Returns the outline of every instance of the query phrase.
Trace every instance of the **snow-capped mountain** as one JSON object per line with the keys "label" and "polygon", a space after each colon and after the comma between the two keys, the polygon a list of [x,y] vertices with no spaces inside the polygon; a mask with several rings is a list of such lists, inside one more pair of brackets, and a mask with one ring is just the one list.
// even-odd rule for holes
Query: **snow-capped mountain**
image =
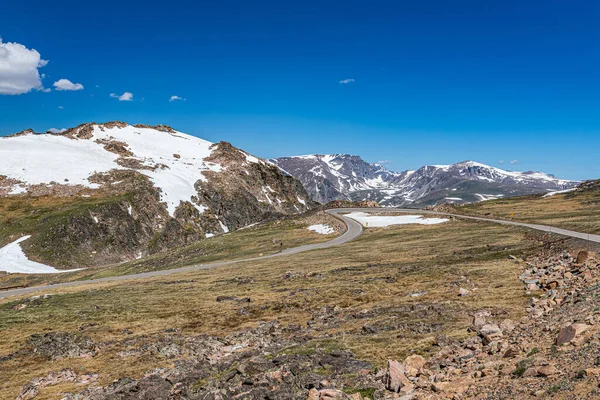
{"label": "snow-capped mountain", "polygon": [[342,154],[332,155],[311,155],[279,158],[271,160],[283,170],[300,180],[308,192],[314,200],[323,203],[334,200],[374,200],[385,206],[420,206],[437,204],[443,202],[466,203],[510,196],[548,192],[567,189],[576,186],[578,182],[559,179],[541,172],[512,172],[471,161],[467,161],[449,165],[434,165],[424,166],[418,169],[401,172],[388,171],[380,165],[367,163],[358,156]]}
{"label": "snow-capped mountain", "polygon": [[[61,132],[36,133],[28,130],[6,137],[0,137],[0,201],[12,207],[32,207],[33,203],[51,204],[53,209],[69,205],[64,213],[57,212],[33,227],[13,230],[22,235],[31,234],[26,246],[37,248],[39,254],[50,254],[52,245],[57,249],[69,246],[87,251],[91,254],[87,259],[78,253],[70,260],[66,256],[59,259],[63,266],[122,261],[239,228],[278,215],[286,215],[306,211],[314,204],[298,180],[283,173],[271,163],[253,156],[225,142],[212,143],[165,126],[132,125],[122,122],[111,122],[102,124],[89,123]],[[16,238],[5,236],[0,229],[0,245]]]}

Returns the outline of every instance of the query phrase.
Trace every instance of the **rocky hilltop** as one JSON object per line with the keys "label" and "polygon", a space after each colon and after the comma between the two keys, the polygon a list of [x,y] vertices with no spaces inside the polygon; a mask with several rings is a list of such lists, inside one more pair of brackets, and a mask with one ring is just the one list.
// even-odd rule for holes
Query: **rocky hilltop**
{"label": "rocky hilltop", "polygon": [[303,212],[311,208],[314,204],[298,181],[270,163],[255,157],[225,142],[213,143],[179,132],[168,126],[129,125],[123,122],[83,124],[60,133],[38,133],[28,130],[0,139],[0,201],[8,219],[6,227],[0,230],[0,246],[29,233],[33,237],[22,244],[31,259],[58,267],[99,265],[124,261],[154,253],[170,247],[228,232],[270,218]]}
{"label": "rocky hilltop", "polygon": [[373,200],[384,206],[425,206],[443,203],[469,203],[498,198],[529,194],[545,193],[568,189],[576,186],[578,182],[559,179],[541,172],[517,172],[507,171],[472,161],[466,161],[450,165],[428,165],[415,170],[393,172],[376,163],[371,164],[354,155],[340,154],[331,155],[313,155],[277,158],[272,161],[285,171],[301,181],[313,200],[324,203],[334,200]]}

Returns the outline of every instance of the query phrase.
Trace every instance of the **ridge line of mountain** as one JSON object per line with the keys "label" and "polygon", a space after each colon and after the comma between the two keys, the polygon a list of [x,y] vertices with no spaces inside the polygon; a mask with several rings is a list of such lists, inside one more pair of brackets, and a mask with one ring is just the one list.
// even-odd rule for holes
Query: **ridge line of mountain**
{"label": "ridge line of mountain", "polygon": [[367,162],[358,156],[347,154],[314,154],[308,155],[275,158],[270,160],[288,173],[301,181],[313,200],[324,203],[334,200],[373,200],[387,206],[403,206],[410,205],[425,206],[438,204],[442,202],[467,203],[497,198],[528,194],[544,193],[574,188],[579,182],[560,179],[546,173],[529,171],[523,172],[508,171],[474,161],[464,161],[448,165],[426,165],[414,170],[408,170],[400,172],[390,171],[380,164]]}

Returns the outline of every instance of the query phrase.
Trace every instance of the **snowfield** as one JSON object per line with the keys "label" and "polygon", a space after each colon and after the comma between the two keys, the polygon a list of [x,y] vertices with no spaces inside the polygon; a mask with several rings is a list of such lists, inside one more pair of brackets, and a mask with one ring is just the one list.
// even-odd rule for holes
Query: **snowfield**
{"label": "snowfield", "polygon": [[477,196],[480,201],[485,201],[499,199],[504,197],[504,195],[500,194],[496,195],[490,194],[475,194],[475,196]]}
{"label": "snowfield", "polygon": [[414,224],[430,225],[443,223],[450,220],[443,218],[425,218],[421,215],[410,215],[388,216],[377,216],[362,212],[351,212],[353,213],[346,214],[346,216],[355,220],[367,227],[386,227],[391,225]]}
{"label": "snowfield", "polygon": [[64,270],[58,270],[52,267],[29,260],[22,250],[20,243],[32,237],[29,235],[21,238],[7,245],[0,249],[0,271],[5,271],[9,273],[37,274],[42,273],[62,273],[76,271],[80,269]]}
{"label": "snowfield", "polygon": [[317,225],[312,225],[307,228],[309,230],[313,231],[317,233],[326,235],[330,234],[335,233],[334,229],[328,225],[324,224],[315,224]]}
{"label": "snowfield", "polygon": [[543,197],[549,197],[557,194],[568,193],[576,190],[578,188],[573,188],[569,189],[563,190],[551,192],[544,195]]}
{"label": "snowfield", "polygon": [[[128,169],[117,164],[118,155],[104,149],[104,144],[95,142],[101,140],[124,142],[133,154],[132,158],[153,169],[142,169],[137,171],[149,177],[156,187],[161,189],[161,201],[166,203],[170,215],[174,215],[175,210],[182,201],[190,201],[202,214],[206,207],[193,201],[192,196],[198,195],[194,186],[198,180],[207,181],[202,172],[209,171],[221,172],[222,166],[204,160],[212,154],[211,142],[179,132],[172,133],[149,128],[139,128],[132,126],[108,128],[95,125],[92,139],[72,139],[65,136],[45,134],[30,134],[14,137],[0,138],[0,174],[20,181],[27,185],[55,182],[61,184],[80,185],[96,189],[98,185],[89,182],[88,178],[95,173],[107,172],[113,169]],[[10,193],[17,194],[25,191],[22,185],[14,185]],[[246,155],[248,162],[261,162],[255,157]]]}

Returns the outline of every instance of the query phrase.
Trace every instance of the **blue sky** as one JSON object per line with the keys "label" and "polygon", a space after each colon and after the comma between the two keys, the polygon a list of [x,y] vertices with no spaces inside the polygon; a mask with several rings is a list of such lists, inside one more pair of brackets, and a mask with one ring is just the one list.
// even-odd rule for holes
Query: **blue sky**
{"label": "blue sky", "polygon": [[[35,49],[46,63],[40,62],[41,86],[22,94],[0,94],[0,135],[31,127],[36,130],[69,127],[88,121],[124,120],[131,123],[168,124],[177,129],[213,141],[226,140],[260,157],[270,157],[314,153],[353,153],[371,161],[387,161],[388,169],[399,170],[472,159],[508,169],[544,171],[570,179],[600,178],[600,26],[600,2],[539,0],[374,1],[236,1],[222,0],[151,2],[66,0],[57,5],[47,1],[7,2],[1,6],[0,33],[4,44],[17,43],[29,50]],[[29,83],[20,71],[3,72],[0,50],[0,92],[3,79]],[[66,78],[72,85],[59,86],[77,90],[57,90],[53,83]],[[125,92],[133,94],[132,101],[118,101]],[[169,102],[172,95],[186,99]]]}

